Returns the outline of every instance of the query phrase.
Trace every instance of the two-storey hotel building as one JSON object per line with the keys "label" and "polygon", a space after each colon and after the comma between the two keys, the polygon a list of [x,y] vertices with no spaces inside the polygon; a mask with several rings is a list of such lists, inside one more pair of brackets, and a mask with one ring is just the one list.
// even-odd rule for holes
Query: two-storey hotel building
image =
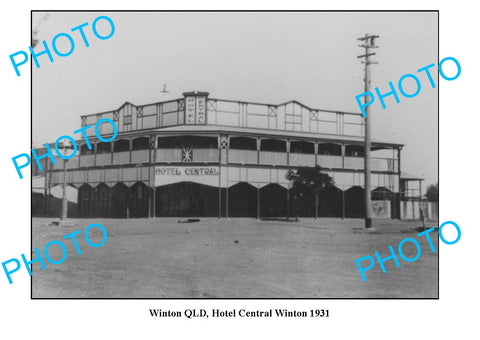
{"label": "two-storey hotel building", "polygon": [[[81,116],[81,126],[94,125],[103,118],[109,118],[117,124],[118,134],[112,142],[101,142],[95,135],[93,128],[87,130],[92,149],[88,148],[83,139],[78,141],[79,153],[64,164],[60,158],[55,165],[46,164],[45,186],[48,192],[53,187],[63,185],[65,172],[67,185],[78,189],[77,215],[84,217],[158,217],[166,216],[195,217],[205,216],[262,218],[287,215],[294,205],[299,207],[300,216],[318,216],[341,217],[362,217],[364,213],[364,128],[362,114],[311,108],[294,100],[279,104],[270,104],[212,98],[207,92],[186,92],[178,99],[141,105],[126,102],[120,107],[110,111]],[[400,151],[403,145],[372,140],[372,193],[374,217],[400,218]],[[295,196],[285,175],[289,169],[318,165],[334,179],[335,186],[323,192],[317,204],[311,195]],[[113,133],[112,126],[102,123],[100,134],[106,138]]]}

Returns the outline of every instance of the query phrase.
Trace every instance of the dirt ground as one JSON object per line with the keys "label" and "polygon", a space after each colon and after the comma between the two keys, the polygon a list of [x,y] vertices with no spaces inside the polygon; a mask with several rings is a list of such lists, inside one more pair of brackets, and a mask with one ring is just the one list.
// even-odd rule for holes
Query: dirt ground
{"label": "dirt ground", "polygon": [[[63,240],[69,254],[63,263],[56,265],[46,262],[46,271],[37,263],[33,264],[32,298],[305,298],[438,298],[438,232],[431,233],[436,250],[433,254],[425,237],[417,237],[413,228],[420,226],[418,222],[383,220],[374,220],[375,231],[365,232],[361,219],[303,219],[298,222],[204,218],[195,223],[178,223],[179,218],[133,219],[76,219],[76,227],[49,226],[50,218],[33,218],[33,244],[43,254],[45,245],[77,230],[83,230],[77,237],[82,254],[78,254],[71,240]],[[382,273],[379,265],[366,272],[367,282],[362,279],[354,261],[377,251],[386,258],[389,254],[388,245],[393,246],[399,258],[400,268],[391,259],[385,263],[388,273]],[[98,248],[92,248],[86,243],[83,231],[90,223],[101,223],[108,232],[106,244]],[[398,244],[406,237],[416,238],[421,246],[421,257],[414,262],[405,262],[398,255]],[[49,250],[50,257],[58,261],[62,256],[61,248],[54,244]],[[412,258],[417,253],[413,244],[406,244],[403,249],[405,256]],[[89,233],[92,242],[100,242],[103,236],[96,228]]]}

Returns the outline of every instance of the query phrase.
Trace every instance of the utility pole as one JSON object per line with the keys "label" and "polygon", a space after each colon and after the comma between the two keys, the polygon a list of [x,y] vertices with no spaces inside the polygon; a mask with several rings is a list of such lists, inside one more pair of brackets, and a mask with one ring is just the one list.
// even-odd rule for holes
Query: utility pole
{"label": "utility pole", "polygon": [[[60,221],[63,222],[67,220],[68,201],[67,196],[67,187],[66,170],[66,166],[67,160],[63,158],[63,187],[62,204]],[[66,149],[66,147],[63,148]]]}
{"label": "utility pole", "polygon": [[[371,138],[370,134],[371,122],[371,118],[369,114],[369,106],[365,106],[365,133],[364,168],[365,199],[365,228],[368,229],[372,228],[372,215],[371,192]],[[376,48],[374,40],[380,36],[374,35],[364,34],[365,36],[357,39],[363,42],[363,44],[358,46],[365,48],[365,54],[357,57],[358,58],[364,58],[361,63],[365,64],[364,92],[370,92],[370,64],[378,64],[377,62],[370,60],[370,57],[375,55],[375,53],[371,53],[370,49]],[[364,96],[365,104],[367,103],[367,96]]]}
{"label": "utility pole", "polygon": [[[67,189],[67,170],[66,172],[67,167],[66,165],[68,160],[65,158],[69,156],[68,153],[70,152],[68,151],[73,149],[73,146],[70,141],[62,141],[62,147],[61,152],[64,157],[63,160],[63,189],[61,209],[60,221],[52,221],[51,225],[55,225],[67,227],[75,226],[75,221],[66,219],[68,218],[67,210],[68,208]],[[45,175],[48,176],[47,172]]]}

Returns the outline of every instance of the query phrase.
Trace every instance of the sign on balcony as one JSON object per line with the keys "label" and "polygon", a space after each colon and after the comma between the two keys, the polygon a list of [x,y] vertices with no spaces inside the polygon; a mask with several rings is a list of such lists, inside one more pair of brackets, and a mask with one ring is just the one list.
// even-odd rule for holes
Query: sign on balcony
{"label": "sign on balcony", "polygon": [[166,166],[155,166],[155,185],[158,186],[186,181],[187,182],[193,182],[213,186],[219,186],[219,167],[189,166],[184,167]]}

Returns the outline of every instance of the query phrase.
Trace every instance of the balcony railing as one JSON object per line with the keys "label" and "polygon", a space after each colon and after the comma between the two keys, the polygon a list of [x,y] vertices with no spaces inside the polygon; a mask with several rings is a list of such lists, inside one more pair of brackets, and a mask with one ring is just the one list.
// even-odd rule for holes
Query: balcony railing
{"label": "balcony railing", "polygon": [[245,150],[229,149],[228,152],[228,162],[230,163],[243,164],[257,164],[258,160],[258,154],[256,150]]}
{"label": "balcony railing", "polygon": [[193,149],[192,153],[193,157],[193,162],[208,163],[218,163],[219,161],[219,153],[218,149]]}
{"label": "balcony railing", "polygon": [[95,162],[96,166],[106,166],[111,165],[112,161],[112,154],[110,153],[104,153],[102,154],[98,154],[97,153]]}
{"label": "balcony railing", "polygon": [[[219,163],[219,153],[218,149],[193,149],[190,157],[191,161],[186,162],[209,163]],[[156,162],[162,162],[173,163],[175,162],[179,163],[187,161],[182,157],[182,149],[178,148],[172,149],[156,149]]]}
{"label": "balcony railing", "polygon": [[182,161],[182,153],[181,155],[182,150],[178,148],[174,148],[176,149],[157,149],[156,152],[156,161],[159,162],[165,162],[169,163],[172,162],[176,162],[178,163]]}
{"label": "balcony railing", "polygon": [[[356,157],[332,155],[321,155],[294,153],[264,151],[248,150],[228,149],[228,164],[253,164],[295,166],[315,166],[315,159],[317,165],[323,168],[332,169],[337,169],[364,170],[364,157]],[[72,169],[99,166],[123,165],[130,164],[149,163],[154,161],[153,156],[150,160],[150,154],[151,150],[136,150],[108,153],[80,155],[69,159],[66,165],[67,169]],[[213,148],[197,149],[193,148],[188,159],[181,148],[161,149],[155,149],[155,162],[166,163],[180,163],[184,162],[205,163],[219,163],[219,149]],[[398,172],[398,160],[391,158],[384,158],[372,157],[371,170],[375,171],[394,172]],[[63,170],[63,160],[60,158],[56,158],[56,164],[48,167],[52,170]]]}
{"label": "balcony railing", "polygon": [[75,156],[73,157],[67,161],[66,166],[67,169],[71,169],[78,168],[79,166],[79,156]]}
{"label": "balcony railing", "polygon": [[55,160],[56,164],[54,166],[53,163],[49,163],[49,169],[59,170],[63,170],[63,160],[60,158],[56,158]]}
{"label": "balcony railing", "polygon": [[92,154],[90,155],[81,155],[80,158],[79,163],[79,167],[90,167],[94,166],[95,157],[96,156]]}
{"label": "balcony railing", "polygon": [[396,159],[394,159],[376,158],[372,157],[372,170],[380,171],[384,171],[397,172],[398,170],[398,163]]}
{"label": "balcony railing", "polygon": [[261,151],[260,152],[260,164],[277,165],[287,165],[287,153],[283,152],[282,152]]}
{"label": "balcony railing", "polygon": [[344,168],[348,169],[363,170],[364,168],[364,158],[362,157],[344,157]]}
{"label": "balcony railing", "polygon": [[132,151],[132,163],[148,163],[150,160],[150,150],[135,150],[137,151]]}
{"label": "balcony railing", "polygon": [[[372,157],[371,162],[371,170],[376,171],[381,171],[398,172],[398,162],[396,159],[384,158],[378,158]],[[364,157],[345,157],[345,168],[349,169],[364,170]]]}
{"label": "balcony railing", "polygon": [[113,165],[128,164],[130,163],[130,151],[124,151],[122,152],[114,152],[113,155]]}
{"label": "balcony railing", "polygon": [[329,169],[336,168],[341,168],[343,167],[342,162],[342,156],[332,155],[318,155],[317,158],[317,163],[320,167],[325,168],[331,168]]}
{"label": "balcony railing", "polygon": [[298,166],[315,166],[315,155],[313,154],[290,153],[289,158],[289,165]]}

